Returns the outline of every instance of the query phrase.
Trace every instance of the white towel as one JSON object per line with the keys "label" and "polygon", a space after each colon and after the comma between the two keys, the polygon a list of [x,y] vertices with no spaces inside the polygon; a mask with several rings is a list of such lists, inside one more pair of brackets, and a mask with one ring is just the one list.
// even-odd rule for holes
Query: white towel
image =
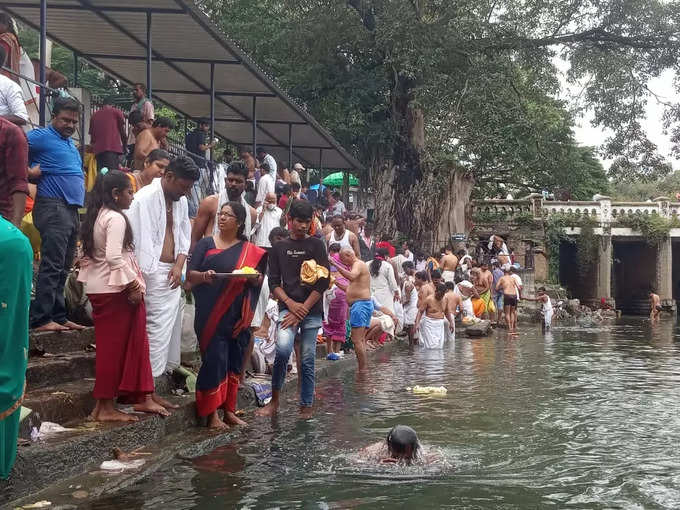
{"label": "white towel", "polygon": [[449,327],[445,319],[433,319],[424,315],[422,316],[420,324],[420,334],[421,344],[427,349],[439,349],[443,348],[445,337],[445,327]]}
{"label": "white towel", "polygon": [[[133,233],[135,252],[142,273],[149,274],[157,272],[164,242],[166,226],[166,204],[161,184],[161,178],[156,178],[149,184],[136,193],[131,206],[127,213]],[[175,259],[179,254],[187,255],[189,251],[191,235],[191,225],[188,214],[188,206],[187,199],[183,196],[180,200],[172,203],[173,223],[174,253]],[[166,272],[163,277],[168,277]]]}
{"label": "white towel", "polygon": [[149,352],[152,374],[155,378],[167,371],[178,367],[180,363],[180,355],[183,303],[180,287],[171,290],[167,276],[172,266],[168,263],[158,262],[156,271],[149,274],[143,273],[146,284],[146,291],[145,300],[147,315],[147,329],[149,344]]}

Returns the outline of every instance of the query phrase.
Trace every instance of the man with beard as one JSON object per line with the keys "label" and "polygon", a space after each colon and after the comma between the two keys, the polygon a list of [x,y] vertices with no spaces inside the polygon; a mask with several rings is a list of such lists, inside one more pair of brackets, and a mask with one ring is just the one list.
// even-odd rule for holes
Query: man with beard
{"label": "man with beard", "polygon": [[257,222],[257,212],[245,201],[245,189],[248,176],[248,168],[244,162],[236,161],[229,165],[225,180],[225,187],[221,189],[219,193],[207,197],[201,201],[192,229],[191,240],[191,249],[203,236],[211,236],[217,234],[217,216],[220,205],[230,201],[240,202],[250,214],[246,214],[245,234],[249,239],[252,228]]}
{"label": "man with beard", "polygon": [[74,133],[80,117],[80,105],[72,98],[55,100],[51,123],[48,127],[35,129],[28,134],[30,167],[39,165],[40,171],[33,215],[34,223],[41,236],[41,261],[36,287],[35,299],[31,312],[31,327],[41,331],[60,331],[70,329],[84,329],[82,326],[67,320],[64,293],[64,286],[74,258],[79,228],[78,209],[83,206],[85,196],[84,177],[81,156],[71,137]]}

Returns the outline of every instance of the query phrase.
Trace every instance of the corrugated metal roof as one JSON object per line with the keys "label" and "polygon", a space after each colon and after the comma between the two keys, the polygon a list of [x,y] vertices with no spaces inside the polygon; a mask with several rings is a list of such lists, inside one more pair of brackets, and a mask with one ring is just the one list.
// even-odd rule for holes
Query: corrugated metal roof
{"label": "corrugated metal roof", "polygon": [[[300,161],[306,166],[330,168],[362,168],[361,164],[353,157],[301,107],[292,100],[232,41],[223,35],[203,12],[190,0],[47,0],[47,37],[68,48],[120,80],[130,83],[146,81],[146,41],[147,13],[151,13],[151,36],[153,56],[151,85],[154,97],[185,115],[195,118],[210,115],[211,64],[215,66],[215,132],[233,143],[252,145],[252,114],[254,101],[257,123],[257,146],[262,145],[279,160],[288,160],[289,126],[292,134],[294,162]],[[40,19],[40,2],[36,0],[14,0],[0,4],[0,8],[27,24],[37,29]]]}

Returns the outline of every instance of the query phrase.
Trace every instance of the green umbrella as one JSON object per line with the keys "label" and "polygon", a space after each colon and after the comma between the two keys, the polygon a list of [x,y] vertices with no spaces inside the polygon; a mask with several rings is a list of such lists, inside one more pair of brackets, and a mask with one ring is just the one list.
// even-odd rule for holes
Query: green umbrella
{"label": "green umbrella", "polygon": [[[327,176],[322,181],[324,185],[331,187],[341,187],[343,184],[343,172],[337,172]],[[359,182],[357,178],[353,175],[349,173],[349,186],[358,186]]]}

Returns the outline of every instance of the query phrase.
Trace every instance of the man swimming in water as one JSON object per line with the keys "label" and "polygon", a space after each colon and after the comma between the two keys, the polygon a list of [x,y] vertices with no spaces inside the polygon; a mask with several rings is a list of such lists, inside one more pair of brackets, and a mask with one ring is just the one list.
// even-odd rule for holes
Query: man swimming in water
{"label": "man swimming in water", "polygon": [[371,445],[361,450],[361,455],[381,463],[404,463],[409,465],[420,456],[421,447],[415,430],[410,427],[402,425],[397,425],[392,428],[388,434],[385,442],[379,442]]}

